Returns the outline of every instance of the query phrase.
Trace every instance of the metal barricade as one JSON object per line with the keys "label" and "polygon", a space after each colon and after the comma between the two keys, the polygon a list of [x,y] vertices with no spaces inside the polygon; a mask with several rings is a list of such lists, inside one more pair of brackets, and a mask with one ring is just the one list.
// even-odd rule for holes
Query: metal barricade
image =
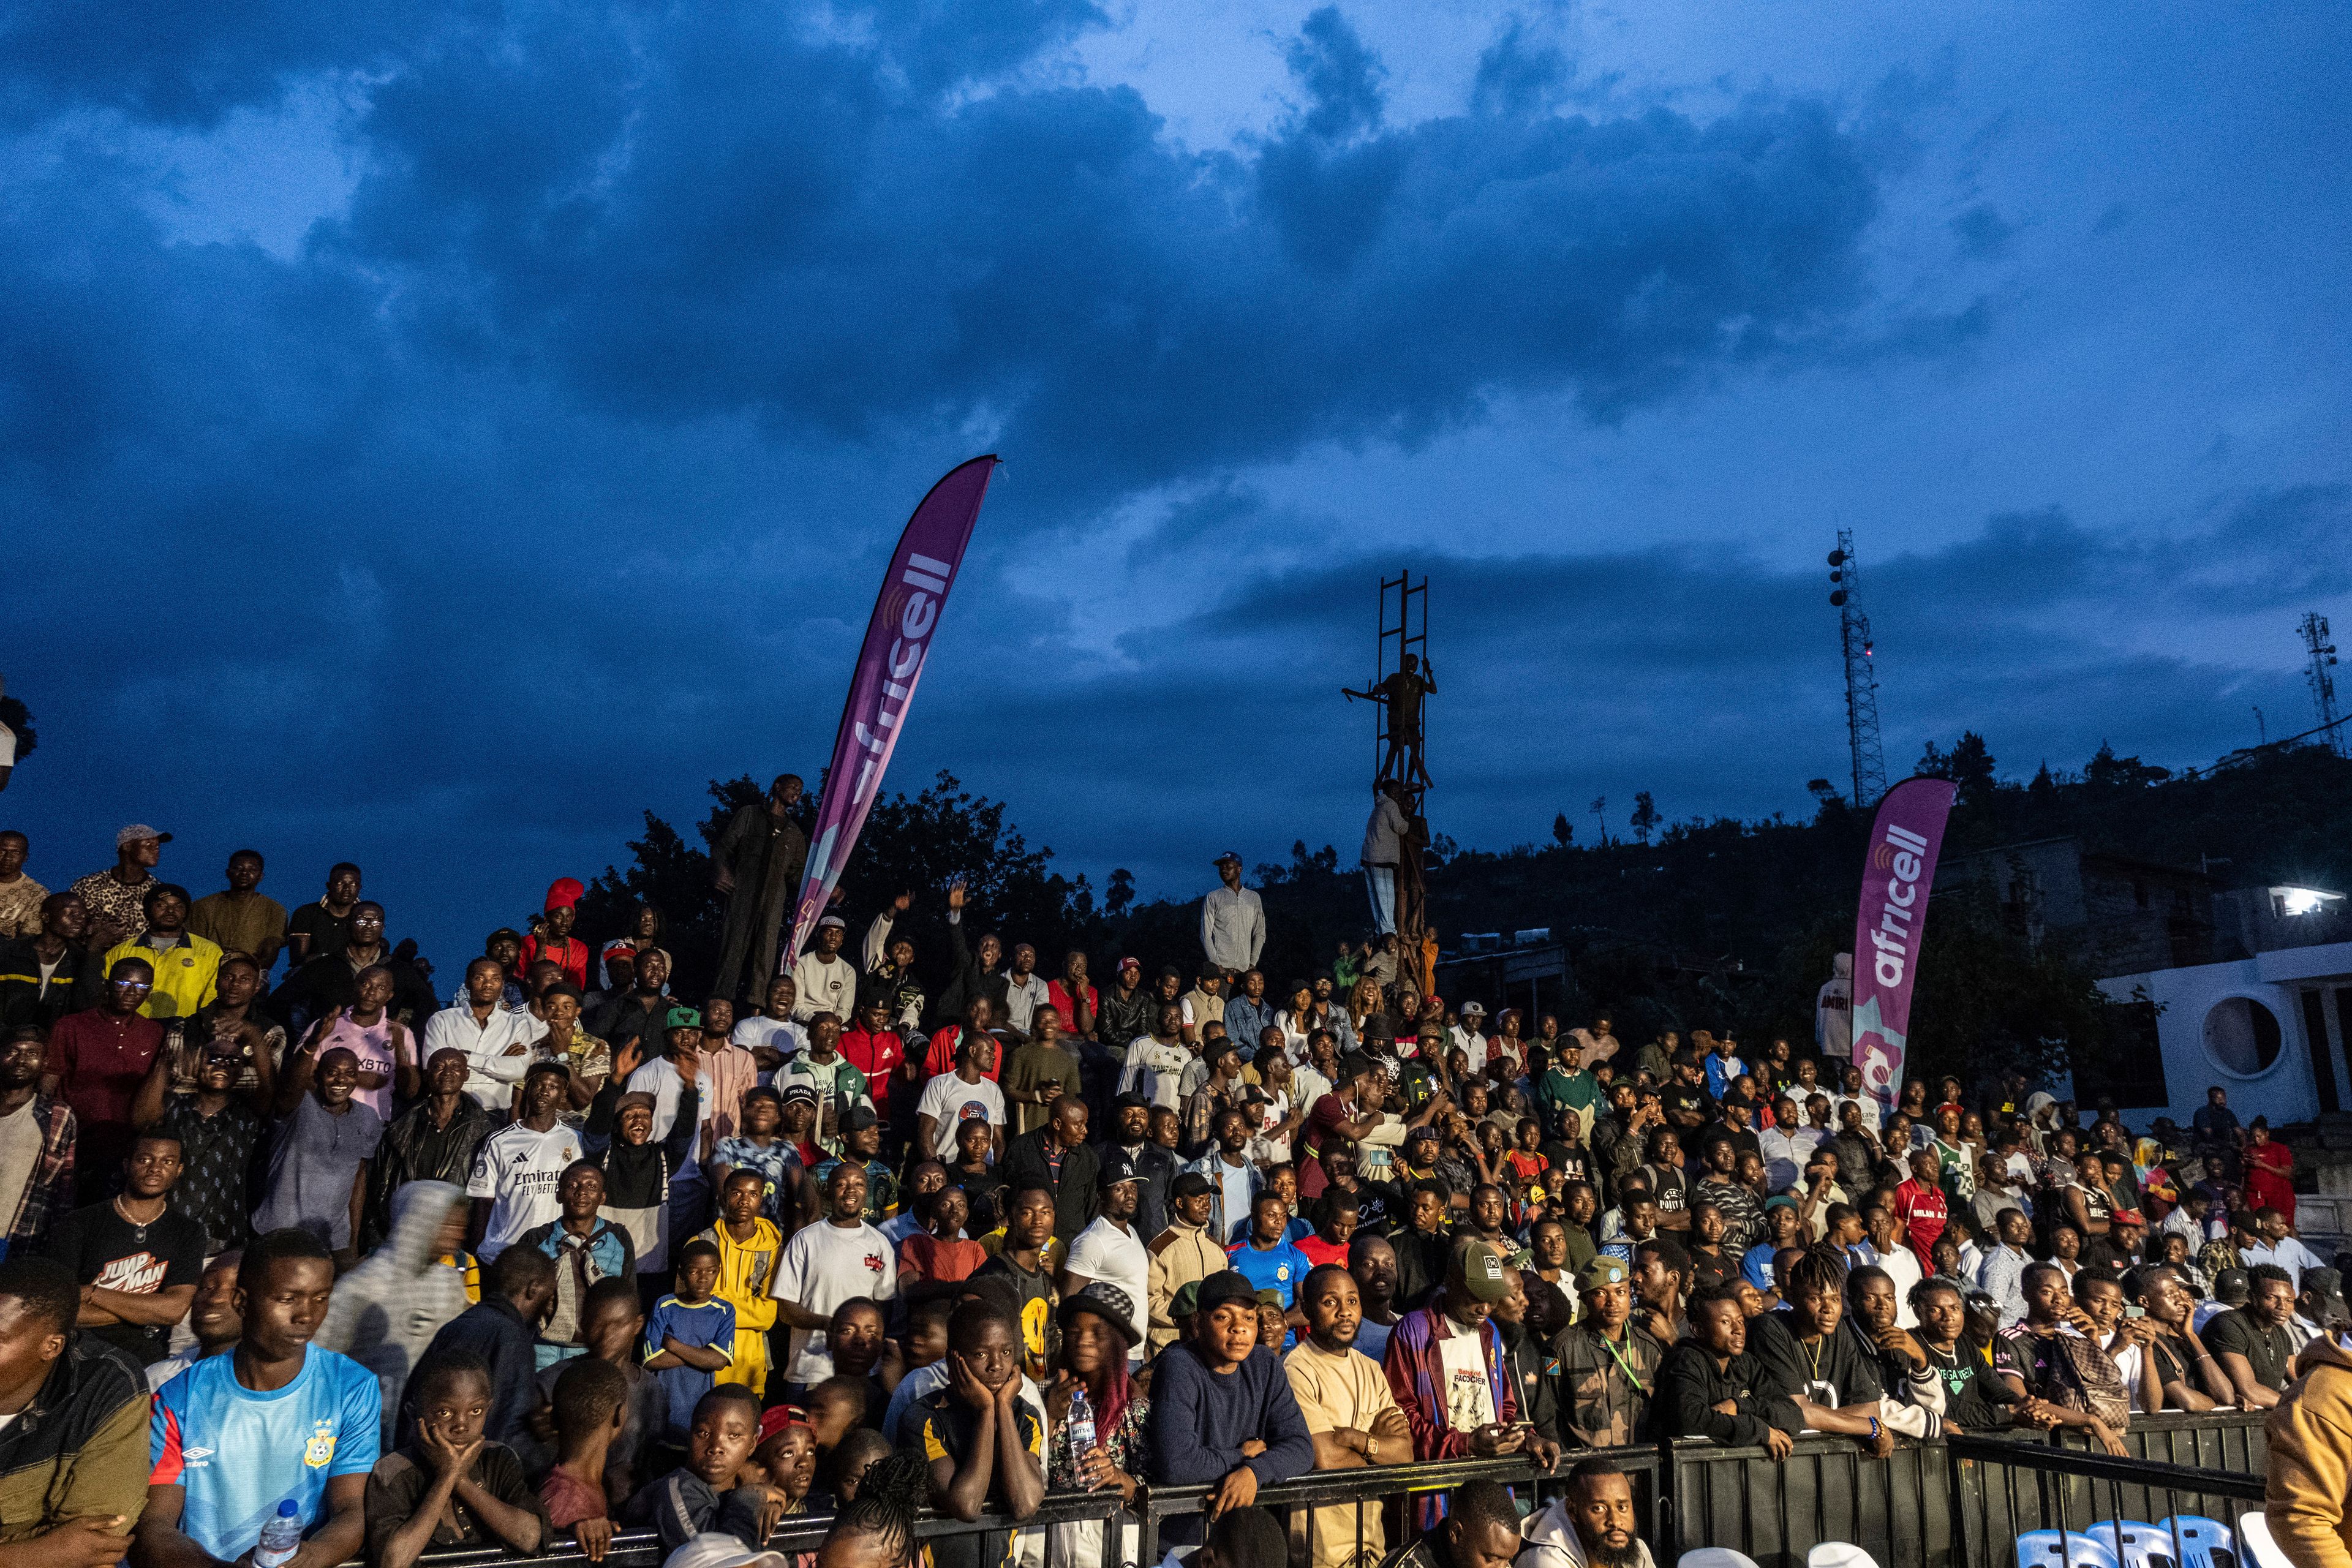
{"label": "metal barricade", "polygon": [[[1948,1438],[1953,1530],[1968,1545],[1968,1568],[2145,1568],[2159,1556],[2177,1565],[2244,1560],[2234,1541],[2243,1513],[2261,1505],[2265,1483],[2258,1474],[2168,1464],[2142,1458],[2119,1458],[2045,1442],[1966,1436]],[[2231,1552],[2227,1560],[2214,1558],[2216,1549]]]}
{"label": "metal barricade", "polygon": [[1903,1442],[1883,1461],[1852,1438],[1811,1435],[1797,1439],[1789,1458],[1775,1463],[1763,1447],[1728,1448],[1696,1439],[1672,1443],[1672,1534],[1656,1538],[1661,1563],[1701,1546],[1731,1547],[1767,1568],[1802,1568],[1812,1547],[1835,1541],[1863,1547],[1884,1568],[1958,1568],[1963,1557],[1953,1536],[1947,1464],[1938,1447]]}

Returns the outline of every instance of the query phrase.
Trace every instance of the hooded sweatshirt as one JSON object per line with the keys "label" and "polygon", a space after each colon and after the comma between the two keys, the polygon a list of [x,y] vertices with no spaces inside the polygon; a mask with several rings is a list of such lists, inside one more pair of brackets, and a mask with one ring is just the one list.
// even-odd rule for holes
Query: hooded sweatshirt
{"label": "hooded sweatshirt", "polygon": [[644,1093],[625,1094],[618,1075],[613,1076],[593,1099],[583,1133],[583,1144],[603,1168],[607,1190],[601,1215],[627,1234],[634,1248],[635,1268],[641,1273],[657,1273],[667,1268],[667,1205],[671,1175],[688,1156],[698,1127],[700,1082],[681,1085],[669,1138],[632,1146],[618,1139],[616,1117],[626,1100],[652,1105],[652,1097]]}
{"label": "hooded sweatshirt", "polygon": [[2264,1517],[2274,1542],[2298,1568],[2352,1568],[2352,1512],[2347,1512],[2347,1495],[2352,1495],[2352,1355],[2330,1337],[2321,1336],[2305,1347],[2295,1363],[2298,1380],[2265,1419],[2268,1457]]}
{"label": "hooded sweatshirt", "polygon": [[[1589,1561],[1564,1498],[1555,1498],[1546,1506],[1525,1518],[1520,1524],[1520,1534],[1527,1546],[1516,1560],[1516,1568],[1588,1568]],[[1657,1568],[1648,1545],[1635,1537],[1639,1568]]]}
{"label": "hooded sweatshirt", "polygon": [[469,1307],[463,1268],[442,1260],[434,1245],[453,1207],[464,1204],[463,1191],[453,1184],[428,1180],[409,1182],[393,1193],[391,1230],[387,1242],[339,1280],[326,1315],[311,1342],[319,1348],[346,1354],[375,1375],[382,1385],[383,1422],[389,1435],[407,1374],[441,1328]]}

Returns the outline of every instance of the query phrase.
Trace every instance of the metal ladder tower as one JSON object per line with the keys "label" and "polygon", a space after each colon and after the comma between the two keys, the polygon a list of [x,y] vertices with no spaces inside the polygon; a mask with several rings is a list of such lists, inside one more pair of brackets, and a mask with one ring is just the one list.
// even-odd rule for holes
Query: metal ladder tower
{"label": "metal ladder tower", "polygon": [[1856,809],[1866,809],[1885,795],[1887,785],[1876,704],[1874,647],[1869,622],[1860,604],[1858,570],[1852,530],[1842,529],[1836,533],[1837,546],[1827,557],[1833,586],[1829,602],[1839,610],[1851,756],[1853,798]]}
{"label": "metal ladder tower", "polygon": [[[1404,657],[1412,654],[1425,670],[1428,581],[1424,574],[1416,584],[1408,569],[1394,579],[1381,581],[1376,663],[1376,688],[1402,671]],[[1394,737],[1399,765],[1390,768],[1391,705],[1377,703],[1375,779],[1395,775],[1403,785],[1409,815],[1423,816],[1425,786],[1422,782],[1424,733],[1420,726],[1411,734]]]}
{"label": "metal ladder tower", "polygon": [[2330,670],[2337,662],[2336,650],[2332,643],[2328,617],[2315,612],[2305,615],[2298,628],[2307,651],[2306,679],[2315,706],[2322,742],[2341,756],[2352,755],[2352,742],[2347,742],[2346,726],[2338,721],[2334,681]]}

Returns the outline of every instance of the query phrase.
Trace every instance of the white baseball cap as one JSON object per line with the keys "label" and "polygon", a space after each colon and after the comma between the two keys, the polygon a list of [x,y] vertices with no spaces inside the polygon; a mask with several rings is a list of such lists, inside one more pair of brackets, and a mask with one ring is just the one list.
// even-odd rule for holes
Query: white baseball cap
{"label": "white baseball cap", "polygon": [[661,1568],[789,1568],[790,1559],[786,1554],[773,1552],[751,1552],[734,1534],[708,1531],[694,1535],[671,1552]]}

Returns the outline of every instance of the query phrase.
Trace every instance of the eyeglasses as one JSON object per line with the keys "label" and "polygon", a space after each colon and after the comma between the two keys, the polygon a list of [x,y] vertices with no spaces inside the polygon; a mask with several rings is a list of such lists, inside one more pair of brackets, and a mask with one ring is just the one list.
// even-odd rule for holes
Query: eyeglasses
{"label": "eyeglasses", "polygon": [[118,978],[110,980],[109,984],[115,988],[124,990],[148,991],[152,989],[152,982],[128,978]]}

